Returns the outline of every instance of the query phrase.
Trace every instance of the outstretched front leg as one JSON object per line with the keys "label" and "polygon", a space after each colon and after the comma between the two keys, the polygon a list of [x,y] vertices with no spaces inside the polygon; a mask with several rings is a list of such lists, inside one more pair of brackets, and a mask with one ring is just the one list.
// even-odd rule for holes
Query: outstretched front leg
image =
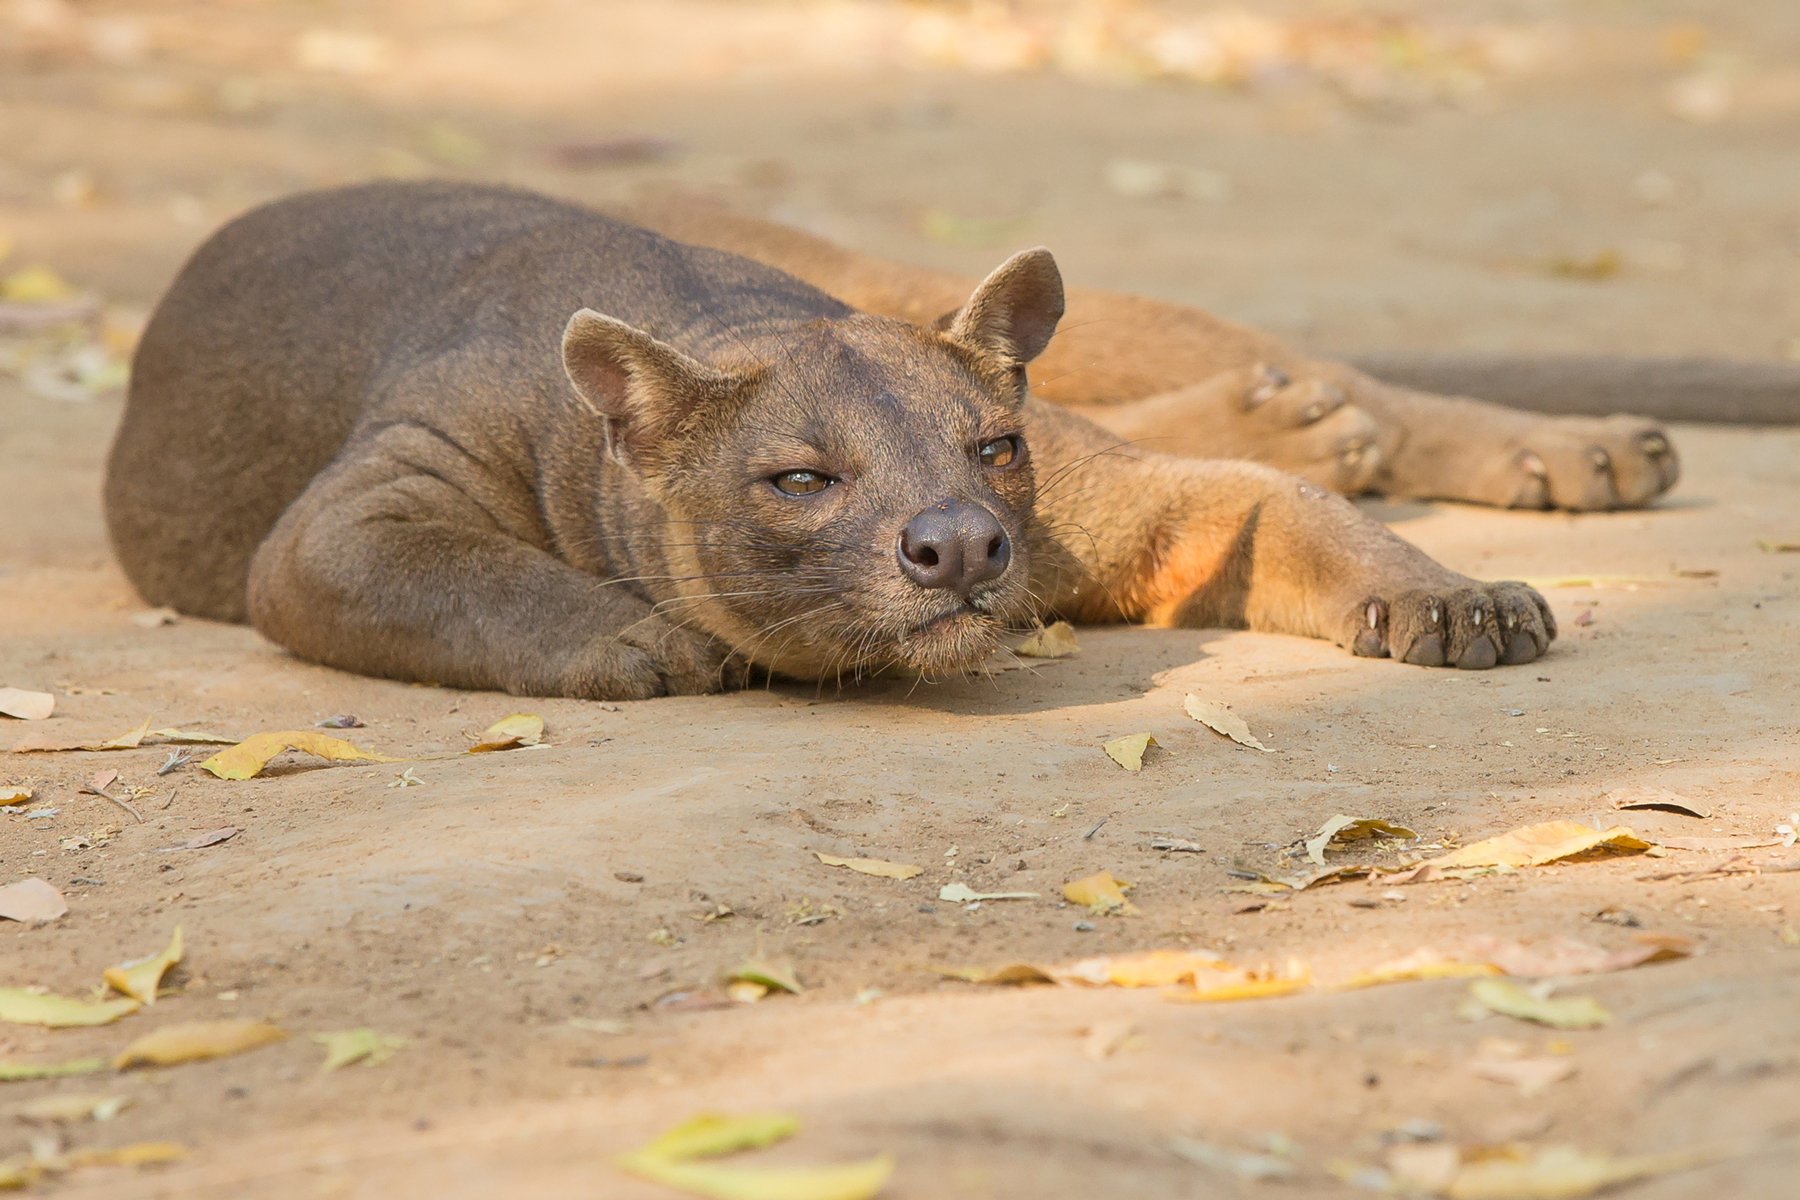
{"label": "outstretched front leg", "polygon": [[1418,665],[1481,668],[1530,662],[1544,652],[1557,631],[1548,604],[1523,583],[1480,583],[1443,567],[1335,494],[1291,475],[1251,463],[1186,459],[1142,450],[1053,405],[1032,404],[1027,425],[1040,482],[1038,514],[1047,548],[1038,585],[1054,612],[1081,622],[1129,621],[1168,626],[1229,626],[1325,638],[1367,657],[1388,656]]}

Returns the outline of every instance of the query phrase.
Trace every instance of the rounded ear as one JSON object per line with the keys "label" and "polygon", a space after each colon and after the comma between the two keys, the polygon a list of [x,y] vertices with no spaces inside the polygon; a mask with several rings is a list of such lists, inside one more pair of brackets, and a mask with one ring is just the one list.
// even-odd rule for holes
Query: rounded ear
{"label": "rounded ear", "polygon": [[951,336],[1020,365],[1038,356],[1048,344],[1064,311],[1064,294],[1060,272],[1050,252],[1042,247],[1014,255],[989,275],[960,309],[933,324]]}
{"label": "rounded ear", "polygon": [[737,380],[702,363],[634,326],[584,307],[570,318],[561,341],[564,368],[579,398],[592,411],[609,421],[610,441],[636,458],[691,426],[698,417],[735,395]]}

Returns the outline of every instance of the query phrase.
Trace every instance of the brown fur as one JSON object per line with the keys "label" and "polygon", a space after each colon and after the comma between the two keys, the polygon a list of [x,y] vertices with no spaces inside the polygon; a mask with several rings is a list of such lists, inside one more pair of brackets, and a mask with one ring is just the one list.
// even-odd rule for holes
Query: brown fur
{"label": "brown fur", "polygon": [[[293,197],[239,218],[199,250],[158,307],[143,338],[106,483],[106,513],[121,562],[147,600],[218,619],[246,620],[300,656],[359,672],[534,694],[621,698],[720,689],[759,671],[820,680],[903,664],[930,675],[967,670],[989,655],[1002,632],[1049,617],[1191,625],[1224,623],[1333,639],[1358,653],[1474,667],[1531,660],[1555,634],[1542,599],[1520,584],[1479,584],[1444,569],[1336,496],[1264,465],[1184,459],[1134,445],[1029,393],[1024,366],[1049,343],[1065,299],[1048,253],[1021,253],[974,287],[936,326],[861,313],[778,271],[738,257],[679,244],[558,201],[493,187],[385,184]],[[916,583],[895,558],[908,519],[951,500],[987,509],[1012,545],[1000,574],[956,595]],[[802,496],[777,486],[798,471],[831,482]],[[1018,454],[990,464],[977,449],[1011,439]]]}
{"label": "brown fur", "polygon": [[[1634,417],[1545,417],[1475,400],[1441,396],[1381,382],[1345,364],[1308,360],[1266,335],[1187,306],[1103,290],[1070,288],[1063,330],[1035,366],[1035,395],[1083,413],[1115,434],[1170,452],[1200,458],[1246,458],[1282,467],[1339,492],[1375,491],[1524,508],[1608,509],[1644,506],[1674,486],[1679,464],[1666,432],[1654,422]],[[869,312],[925,323],[958,304],[974,281],[859,255],[792,228],[736,214],[698,197],[670,196],[618,210],[624,218],[687,242],[742,254],[778,267]]]}

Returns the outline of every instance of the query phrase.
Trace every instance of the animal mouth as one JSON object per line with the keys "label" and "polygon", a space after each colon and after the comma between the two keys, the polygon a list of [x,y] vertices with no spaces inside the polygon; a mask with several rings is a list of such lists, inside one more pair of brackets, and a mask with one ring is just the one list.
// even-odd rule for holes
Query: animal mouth
{"label": "animal mouth", "polygon": [[929,635],[943,631],[958,621],[969,618],[984,618],[986,614],[969,601],[960,601],[953,606],[915,626],[910,632],[915,635]]}

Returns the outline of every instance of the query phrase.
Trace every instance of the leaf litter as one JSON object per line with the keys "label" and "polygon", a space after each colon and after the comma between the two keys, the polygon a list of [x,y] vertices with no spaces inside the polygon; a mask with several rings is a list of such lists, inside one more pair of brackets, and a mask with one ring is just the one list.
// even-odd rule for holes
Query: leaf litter
{"label": "leaf litter", "polygon": [[1144,756],[1149,745],[1160,745],[1151,733],[1145,732],[1124,736],[1105,742],[1102,747],[1106,755],[1128,771],[1141,772]]}
{"label": "leaf litter", "polygon": [[67,914],[68,906],[61,892],[46,881],[37,877],[30,877],[0,889],[0,918],[28,924],[38,924],[56,920]]}
{"label": "leaf litter", "polygon": [[1529,989],[1509,979],[1481,979],[1471,984],[1469,990],[1471,1011],[1491,1012],[1561,1029],[1581,1029],[1602,1027],[1611,1021],[1611,1014],[1592,997],[1582,996],[1553,999],[1548,996],[1548,986],[1541,984]]}
{"label": "leaf litter", "polygon": [[1307,859],[1321,866],[1325,866],[1324,851],[1335,844],[1368,839],[1378,836],[1402,839],[1414,839],[1419,835],[1410,829],[1378,818],[1354,818],[1338,813],[1326,821],[1314,835],[1305,841]]}
{"label": "leaf litter", "polygon": [[823,865],[848,868],[853,871],[873,876],[901,880],[908,880],[922,873],[923,868],[915,865],[895,863],[877,859],[839,857],[815,851],[815,856]]}
{"label": "leaf litter", "polygon": [[221,779],[245,780],[256,776],[279,754],[287,750],[298,750],[334,761],[396,762],[401,760],[360,749],[347,741],[308,730],[290,730],[257,734],[201,762],[200,767]]}
{"label": "leaf litter", "polygon": [[61,1063],[31,1063],[0,1061],[0,1082],[15,1082],[69,1077],[100,1072],[107,1069],[106,1060],[98,1057],[89,1057]]}
{"label": "leaf litter", "polygon": [[1070,657],[1080,650],[1072,626],[1065,621],[1057,621],[1032,633],[1013,649],[1014,653],[1023,657],[1054,659]]}
{"label": "leaf litter", "polygon": [[121,1070],[138,1065],[169,1065],[237,1054],[286,1038],[286,1032],[266,1021],[243,1019],[174,1023],[142,1036],[131,1043],[113,1059],[114,1068]]}
{"label": "leaf litter", "polygon": [[41,732],[29,734],[11,747],[11,753],[78,751],[103,751],[135,749],[149,733],[150,719],[146,718],[139,726],[111,739],[58,739]]}
{"label": "leaf litter", "polygon": [[544,734],[544,722],[540,716],[524,714],[512,714],[491,725],[483,734],[480,742],[468,749],[467,753],[473,754],[540,745]]}
{"label": "leaf litter", "polygon": [[1184,709],[1190,717],[1240,745],[1268,753],[1275,752],[1252,735],[1247,724],[1239,717],[1232,713],[1228,703],[1204,699],[1190,692],[1184,700]]}
{"label": "leaf litter", "polygon": [[141,1008],[140,1001],[129,998],[102,1000],[89,1000],[38,993],[21,988],[0,988],[0,1021],[56,1028],[82,1027],[108,1024]]}
{"label": "leaf litter", "polygon": [[978,893],[959,881],[942,886],[938,895],[939,900],[957,903],[976,903],[993,900],[1037,899],[1041,894],[1036,892],[1010,892]]}
{"label": "leaf litter", "polygon": [[167,970],[180,962],[183,955],[183,934],[181,926],[176,926],[168,946],[157,955],[107,968],[103,974],[103,982],[114,990],[143,1003],[147,1006],[155,1004],[161,979]]}
{"label": "leaf litter", "polygon": [[695,1161],[768,1146],[796,1135],[801,1124],[796,1116],[770,1113],[734,1117],[708,1113],[695,1116],[635,1150],[613,1160],[622,1170],[671,1188],[719,1200],[867,1200],[880,1190],[894,1171],[894,1159],[888,1153],[854,1163],[811,1167],[768,1167]]}
{"label": "leaf litter", "polygon": [[1520,828],[1496,837],[1477,842],[1446,855],[1431,859],[1425,864],[1439,868],[1494,866],[1520,867],[1544,865],[1595,851],[1640,853],[1650,848],[1650,843],[1640,838],[1628,827],[1619,825],[1600,831],[1573,821],[1559,820]]}
{"label": "leaf litter", "polygon": [[31,721],[44,720],[52,715],[55,705],[54,694],[38,692],[12,687],[0,688],[0,714],[18,719]]}
{"label": "leaf litter", "polygon": [[380,1065],[409,1043],[407,1038],[379,1034],[371,1028],[363,1027],[349,1030],[311,1034],[311,1039],[325,1048],[325,1058],[320,1068],[321,1073],[326,1073],[360,1062],[370,1066]]}
{"label": "leaf litter", "polygon": [[1065,884],[1062,889],[1063,897],[1073,904],[1084,906],[1096,915],[1115,915],[1136,914],[1141,911],[1122,894],[1134,885],[1115,878],[1110,871],[1102,871]]}

